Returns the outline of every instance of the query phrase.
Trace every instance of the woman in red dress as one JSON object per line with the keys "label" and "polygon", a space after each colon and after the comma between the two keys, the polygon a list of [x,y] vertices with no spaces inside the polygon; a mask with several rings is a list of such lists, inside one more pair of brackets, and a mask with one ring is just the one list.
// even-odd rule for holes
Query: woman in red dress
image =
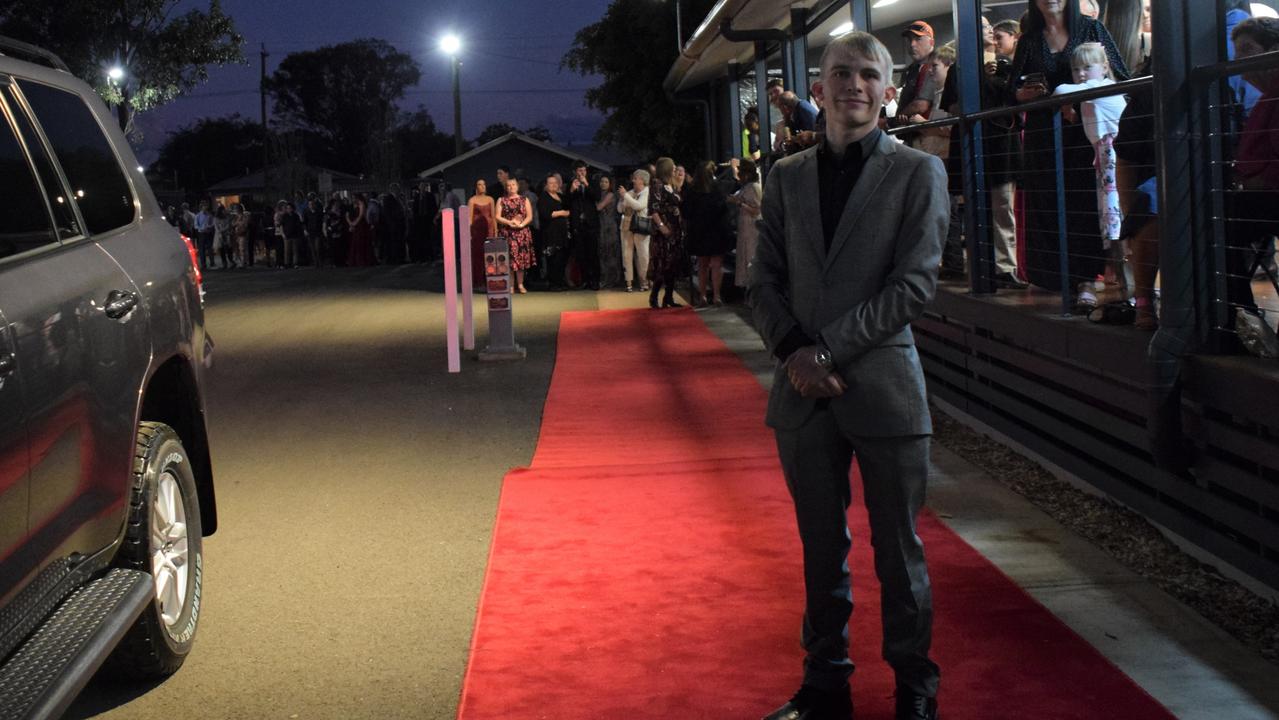
{"label": "woman in red dress", "polygon": [[475,182],[474,194],[467,203],[470,213],[470,224],[473,288],[484,288],[485,271],[484,262],[484,242],[488,238],[497,236],[497,224],[495,218],[495,204],[493,198],[487,195],[487,188],[485,180],[481,179]]}
{"label": "woman in red dress", "polygon": [[347,220],[350,230],[350,242],[347,260],[347,265],[351,267],[359,267],[375,265],[376,261],[373,248],[374,238],[374,231],[367,218],[368,201],[365,195],[361,193],[355,195],[355,203],[352,213],[348,213]]}
{"label": "woman in red dress", "polygon": [[498,234],[508,241],[511,268],[515,273],[517,293],[527,293],[524,283],[525,271],[536,265],[536,257],[533,247],[532,235],[528,225],[532,222],[533,214],[530,201],[519,193],[518,181],[514,178],[506,180],[506,195],[498,202],[498,211],[496,219],[499,225]]}

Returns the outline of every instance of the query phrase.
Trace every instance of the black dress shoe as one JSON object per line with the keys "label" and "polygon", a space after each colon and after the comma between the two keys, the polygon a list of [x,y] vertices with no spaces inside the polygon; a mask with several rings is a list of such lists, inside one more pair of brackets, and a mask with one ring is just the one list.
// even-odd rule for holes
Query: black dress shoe
{"label": "black dress shoe", "polygon": [[919,695],[908,689],[898,686],[896,694],[895,720],[938,720],[938,704],[935,698]]}
{"label": "black dress shoe", "polygon": [[766,716],[762,720],[851,720],[853,713],[853,706],[848,685],[840,690],[830,691],[804,685],[789,701],[772,713]]}
{"label": "black dress shoe", "polygon": [[998,288],[1022,290],[1030,286],[1011,273],[1005,273],[1001,273],[995,276],[996,285]]}

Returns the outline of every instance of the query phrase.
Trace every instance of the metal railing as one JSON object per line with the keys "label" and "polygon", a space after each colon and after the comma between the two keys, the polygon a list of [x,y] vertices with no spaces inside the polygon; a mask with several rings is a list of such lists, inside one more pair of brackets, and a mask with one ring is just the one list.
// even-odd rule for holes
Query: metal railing
{"label": "metal railing", "polygon": [[[1055,278],[1038,271],[1031,279],[1045,286],[1055,286],[1060,293],[1060,312],[1069,316],[1076,307],[1077,292],[1095,282],[1099,273],[1081,272],[1079,267],[1103,268],[1109,263],[1119,285],[1119,294],[1129,300],[1135,292],[1123,254],[1093,247],[1103,231],[1082,227],[1082,221],[1100,215],[1079,193],[1096,194],[1095,180],[1088,180],[1083,188],[1074,185],[1089,167],[1068,164],[1067,158],[1094,154],[1075,143],[1069,145],[1062,107],[1122,94],[1151,91],[1151,78],[1143,77],[1101,87],[1017,104],[964,113],[942,119],[892,128],[889,133],[896,135],[946,127],[959,130],[962,138],[951,146],[961,149],[960,163],[951,162],[952,187],[966,187],[964,231],[970,291],[992,293],[995,262],[988,198],[992,190],[987,167],[993,159],[1015,170],[998,173],[1003,180],[1015,175],[1019,180],[1027,224],[1054,235],[1055,249],[1045,249],[1040,237],[1023,246],[1030,265],[1042,269],[1055,264]],[[994,134],[985,131],[1003,119],[1007,127],[1019,127],[1017,131],[1001,130],[1000,134],[1017,134],[1017,150],[1004,153],[982,152]],[[1020,119],[1049,112],[1050,122],[1027,128]],[[1035,194],[1052,192],[1052,200],[1044,202]],[[1115,139],[1116,146],[1129,141],[1122,137]],[[1082,134],[1070,131],[1077,144]],[[981,141],[972,131],[981,127]],[[1045,162],[1044,153],[1051,153],[1051,162]],[[1051,182],[1040,175],[1051,173]],[[1154,169],[1129,167],[1134,171]],[[1076,182],[1068,185],[1068,174]],[[957,172],[969,177],[955,178]],[[1019,234],[1025,238],[1026,227]]]}

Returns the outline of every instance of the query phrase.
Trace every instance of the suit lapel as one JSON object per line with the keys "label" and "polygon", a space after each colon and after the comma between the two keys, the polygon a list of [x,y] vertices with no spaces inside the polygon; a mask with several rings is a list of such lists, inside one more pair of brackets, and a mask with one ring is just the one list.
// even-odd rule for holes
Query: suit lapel
{"label": "suit lapel", "polygon": [[801,224],[801,236],[809,240],[811,248],[820,262],[824,262],[826,252],[821,218],[818,164],[814,148],[803,152],[801,165],[796,173],[798,184],[798,212]]}
{"label": "suit lapel", "polygon": [[873,198],[878,188],[891,169],[896,151],[895,141],[886,134],[882,134],[876,147],[864,165],[862,172],[846,204],[835,232],[829,253],[825,256],[824,272],[828,271],[850,236],[855,232],[858,222]]}

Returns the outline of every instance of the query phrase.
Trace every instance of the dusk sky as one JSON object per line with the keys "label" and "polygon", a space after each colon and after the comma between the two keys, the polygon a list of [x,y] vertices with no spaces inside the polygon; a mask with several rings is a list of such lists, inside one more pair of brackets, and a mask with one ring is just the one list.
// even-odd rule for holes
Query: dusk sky
{"label": "dusk sky", "polygon": [[[599,83],[598,77],[585,77],[557,67],[578,29],[602,19],[610,0],[557,0],[553,2],[504,0],[223,0],[222,5],[246,40],[244,52],[249,65],[211,68],[209,81],[184,98],[138,117],[145,138],[138,154],[149,164],[169,132],[202,118],[240,114],[256,121],[259,117],[259,51],[264,42],[268,51],[267,70],[269,75],[287,54],[360,38],[381,38],[414,57],[423,69],[421,83],[410,91],[403,104],[409,110],[424,105],[442,132],[451,133],[453,120],[450,63],[438,49],[438,38],[450,29],[463,39],[461,80],[463,136],[471,140],[489,124],[503,122],[519,127],[546,125],[557,143],[588,143],[603,117],[583,103],[583,91]],[[179,9],[208,8],[208,0],[182,0]]]}

